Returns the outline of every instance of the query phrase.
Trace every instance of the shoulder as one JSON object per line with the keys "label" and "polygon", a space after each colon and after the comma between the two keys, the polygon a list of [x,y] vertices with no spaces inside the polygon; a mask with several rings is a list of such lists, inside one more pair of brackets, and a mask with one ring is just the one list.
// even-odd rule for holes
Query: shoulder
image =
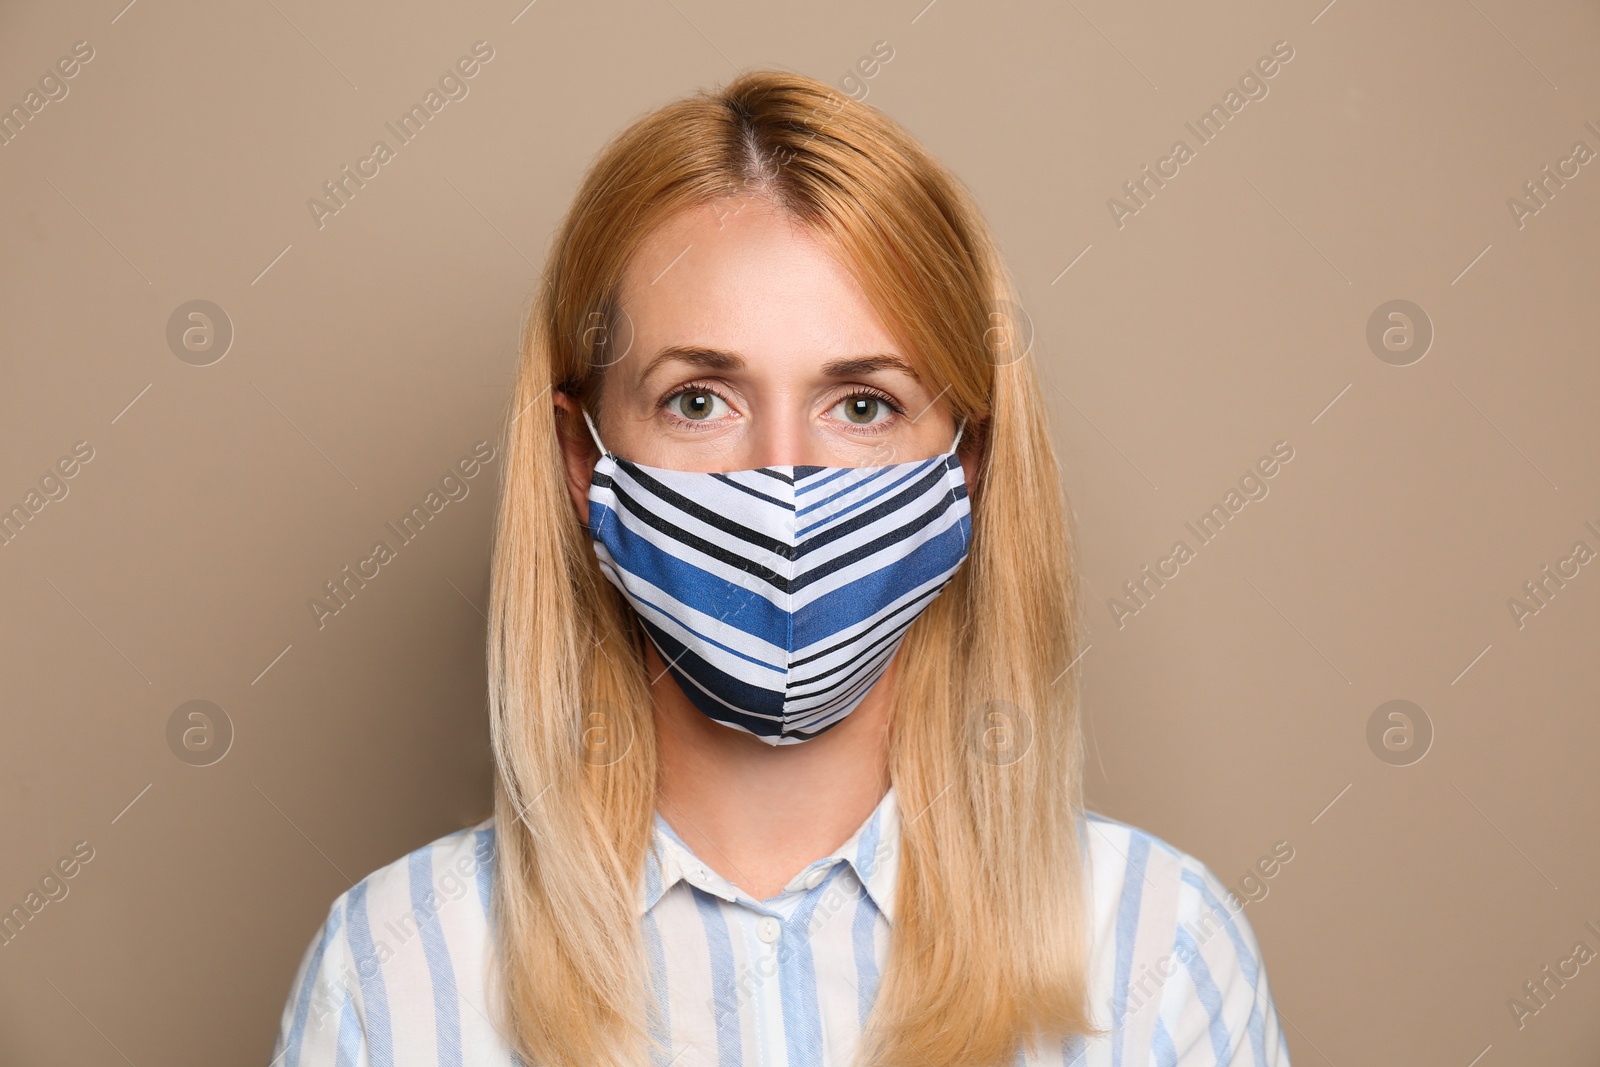
{"label": "shoulder", "polygon": [[[495,849],[492,817],[433,840],[374,871],[339,896],[332,905],[334,912],[342,909],[347,918],[359,923],[403,921],[406,917],[426,925],[432,919],[454,911],[458,902],[477,903],[486,911],[491,887]],[[470,915],[473,909],[463,907],[459,910]]]}
{"label": "shoulder", "polygon": [[1249,902],[1235,894],[1202,860],[1142,828],[1087,810],[1083,822],[1086,877],[1091,891],[1092,967],[1096,1010],[1125,1054],[1123,1062],[1194,1062],[1287,1067],[1289,1061],[1260,945],[1244,912]]}
{"label": "shoulder", "polygon": [[322,925],[307,944],[281,1016],[275,1056],[287,1054],[289,1063],[322,1064],[357,1047],[387,1045],[414,1019],[435,1017],[434,1004],[441,988],[448,987],[454,996],[482,987],[481,965],[488,942],[495,838],[492,818],[435,839],[372,872],[332,900]]}

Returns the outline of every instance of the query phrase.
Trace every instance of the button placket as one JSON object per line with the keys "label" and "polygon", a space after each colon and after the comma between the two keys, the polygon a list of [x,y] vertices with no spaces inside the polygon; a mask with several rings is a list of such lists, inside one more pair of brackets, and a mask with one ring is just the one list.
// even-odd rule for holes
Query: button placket
{"label": "button placket", "polygon": [[[784,1015],[780,973],[781,965],[779,942],[782,938],[782,923],[778,918],[759,910],[760,904],[743,906],[745,923],[753,919],[757,945],[751,946],[751,958],[747,961],[751,982],[749,993],[756,1031],[769,1043],[768,1048],[782,1048],[786,1022]],[[780,1057],[774,1063],[784,1062]]]}

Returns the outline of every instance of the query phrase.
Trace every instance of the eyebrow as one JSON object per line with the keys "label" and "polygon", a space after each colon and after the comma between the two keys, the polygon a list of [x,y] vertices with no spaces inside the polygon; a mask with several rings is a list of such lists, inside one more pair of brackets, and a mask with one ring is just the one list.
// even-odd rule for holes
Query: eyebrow
{"label": "eyebrow", "polygon": [[[662,365],[669,362],[680,362],[720,371],[739,371],[747,366],[745,359],[736,353],[699,346],[669,346],[657,353],[643,369],[640,381],[646,380]],[[901,357],[889,354],[874,354],[862,356],[835,359],[822,364],[823,375],[834,378],[849,378],[880,371],[898,371],[920,383],[921,379],[912,366]]]}

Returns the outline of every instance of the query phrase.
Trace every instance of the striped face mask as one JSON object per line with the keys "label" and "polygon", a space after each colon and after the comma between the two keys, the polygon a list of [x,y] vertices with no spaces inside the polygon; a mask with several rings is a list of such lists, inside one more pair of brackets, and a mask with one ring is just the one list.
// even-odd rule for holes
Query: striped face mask
{"label": "striped face mask", "polygon": [[886,668],[909,626],[954,576],[967,555],[972,534],[968,493],[957,451],[964,420],[947,452],[929,459],[867,467],[788,465],[722,472],[687,472],[638,464],[608,452],[586,410],[583,416],[602,454],[593,469],[589,498],[589,530],[602,570],[630,603],[683,692],[705,716],[776,746],[804,742],[832,727],[858,706]]}

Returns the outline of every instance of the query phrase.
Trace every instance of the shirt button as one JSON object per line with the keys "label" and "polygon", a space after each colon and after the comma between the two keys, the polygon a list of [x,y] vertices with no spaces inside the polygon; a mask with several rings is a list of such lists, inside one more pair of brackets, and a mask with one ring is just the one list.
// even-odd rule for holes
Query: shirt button
{"label": "shirt button", "polygon": [[764,916],[757,922],[757,932],[760,939],[764,942],[770,944],[778,939],[781,929],[779,921],[775,918],[770,916]]}
{"label": "shirt button", "polygon": [[803,885],[808,889],[815,888],[824,878],[827,872],[827,868],[819,867],[806,875],[803,881]]}

